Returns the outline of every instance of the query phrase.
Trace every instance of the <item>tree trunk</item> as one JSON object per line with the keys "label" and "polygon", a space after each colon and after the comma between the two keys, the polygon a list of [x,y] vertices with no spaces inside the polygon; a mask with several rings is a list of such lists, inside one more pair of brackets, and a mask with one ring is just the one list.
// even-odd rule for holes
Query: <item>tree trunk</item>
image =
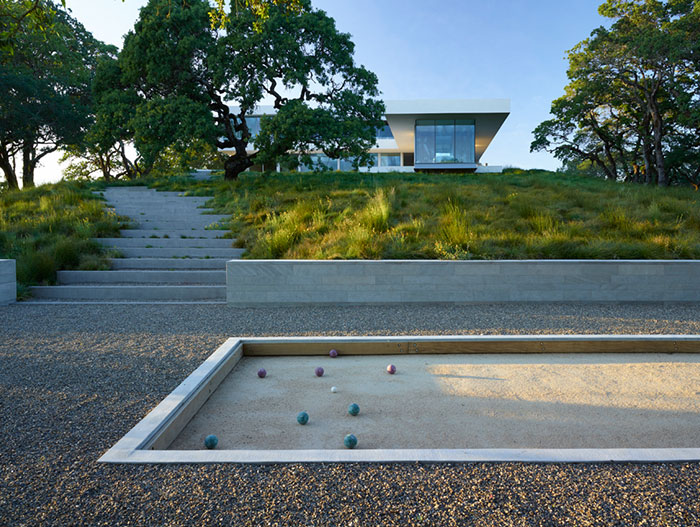
{"label": "tree trunk", "polygon": [[132,180],[138,176],[138,172],[136,164],[131,162],[126,154],[125,148],[125,144],[121,141],[119,141],[118,145],[118,150],[125,172],[127,179]]}
{"label": "tree trunk", "polygon": [[6,179],[9,189],[18,190],[19,188],[17,177],[13,166],[10,160],[10,155],[4,145],[0,147],[0,168],[2,169]]}
{"label": "tree trunk", "polygon": [[643,151],[644,168],[643,181],[646,184],[651,184],[653,180],[653,175],[654,173],[653,168],[652,157],[651,153],[652,149],[651,145],[649,141],[649,137],[647,134],[644,138]]}
{"label": "tree trunk", "polygon": [[596,156],[591,160],[594,162],[602,169],[605,175],[606,179],[614,180],[616,177],[614,174],[604,161],[597,156]]}
{"label": "tree trunk", "polygon": [[665,161],[662,148],[662,135],[660,129],[660,125],[658,131],[655,123],[654,130],[654,147],[656,162],[656,171],[658,178],[658,186],[668,186],[669,182],[667,176],[665,168]]}
{"label": "tree trunk", "polygon": [[253,162],[247,155],[243,156],[236,154],[236,155],[228,157],[225,162],[225,180],[236,180],[239,174],[254,165]]}
{"label": "tree trunk", "polygon": [[648,109],[651,117],[655,159],[655,166],[657,178],[657,182],[659,186],[667,186],[669,183],[665,168],[665,161],[663,153],[663,127],[662,118],[656,101],[649,97]]}
{"label": "tree trunk", "polygon": [[108,152],[106,155],[96,154],[97,158],[97,163],[105,181],[106,182],[110,182],[112,179],[111,174],[111,170],[110,155]]}
{"label": "tree trunk", "polygon": [[608,173],[608,179],[615,181],[617,181],[618,176],[617,171],[617,164],[612,154],[611,148],[609,146],[607,142],[604,144],[604,148],[605,154],[607,159],[610,164],[610,170]]}
{"label": "tree trunk", "polygon": [[26,141],[22,149],[22,183],[23,189],[35,187],[34,178],[34,170],[36,165],[36,161],[32,155],[34,151],[33,146],[33,142],[29,141]]}

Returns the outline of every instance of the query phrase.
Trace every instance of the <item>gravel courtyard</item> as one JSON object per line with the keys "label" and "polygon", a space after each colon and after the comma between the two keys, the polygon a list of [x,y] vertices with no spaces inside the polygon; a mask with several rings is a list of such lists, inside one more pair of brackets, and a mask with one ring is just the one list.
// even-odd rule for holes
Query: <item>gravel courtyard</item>
{"label": "gravel courtyard", "polygon": [[388,334],[640,333],[700,334],[700,305],[571,305],[563,304],[535,305],[409,306],[237,309],[219,305],[45,305],[26,303],[0,308],[0,525],[359,525],[700,525],[700,464],[523,465],[519,464],[294,465],[116,466],[96,464],[96,460],[229,336]]}

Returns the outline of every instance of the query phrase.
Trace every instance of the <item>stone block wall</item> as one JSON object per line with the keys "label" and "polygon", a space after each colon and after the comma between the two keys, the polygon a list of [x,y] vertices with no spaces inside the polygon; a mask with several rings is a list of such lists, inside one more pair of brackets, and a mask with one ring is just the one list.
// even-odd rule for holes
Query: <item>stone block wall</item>
{"label": "stone block wall", "polygon": [[15,260],[0,260],[0,305],[4,305],[16,301],[16,267]]}
{"label": "stone block wall", "polygon": [[274,304],[355,304],[521,302],[635,302],[668,301],[700,302],[700,261],[558,260],[492,261],[389,260],[385,261],[343,260],[328,261],[294,260],[236,260],[227,262],[227,299],[229,304],[243,306]]}

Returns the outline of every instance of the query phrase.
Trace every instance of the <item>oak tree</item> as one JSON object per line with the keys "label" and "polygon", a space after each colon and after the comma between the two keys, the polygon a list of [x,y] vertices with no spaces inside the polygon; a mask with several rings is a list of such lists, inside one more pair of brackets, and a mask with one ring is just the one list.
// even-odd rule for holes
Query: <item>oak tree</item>
{"label": "oak tree", "polygon": [[0,167],[10,188],[19,188],[17,173],[20,166],[24,188],[34,186],[34,170],[45,156],[62,148],[79,142],[89,126],[91,119],[91,85],[95,67],[99,57],[110,52],[110,48],[98,41],[75,19],[59,6],[47,0],[42,0],[41,7],[53,13],[52,29],[48,32],[34,24],[25,24],[13,34],[12,50],[0,49],[0,91],[3,95],[0,105]]}
{"label": "oak tree", "polygon": [[[317,150],[336,158],[361,160],[373,145],[384,109],[378,97],[377,76],[353,61],[354,46],[349,35],[338,32],[333,19],[324,12],[312,8],[309,0],[299,0],[301,10],[291,13],[288,6],[270,3],[264,19],[253,8],[232,9],[223,29],[212,29],[209,16],[210,6],[205,0],[194,0],[183,4],[166,0],[152,0],[142,10],[134,30],[127,35],[119,60],[125,82],[135,88],[140,98],[133,121],[135,144],[147,162],[152,162],[167,147],[185,148],[192,140],[203,140],[232,153],[225,161],[225,178],[232,179],[256,163],[274,160],[295,163],[294,154]],[[260,132],[254,137],[249,122],[257,107],[267,101],[271,102],[276,112],[261,119]]]}
{"label": "oak tree", "polygon": [[553,117],[537,127],[531,150],[548,150],[566,162],[587,160],[599,167],[606,177],[665,185],[685,179],[697,182],[700,172],[691,168],[700,164],[700,25],[700,3],[696,0],[608,0],[598,8],[600,13],[614,21],[610,28],[600,27],[569,52],[569,83],[563,96],[552,103]]}

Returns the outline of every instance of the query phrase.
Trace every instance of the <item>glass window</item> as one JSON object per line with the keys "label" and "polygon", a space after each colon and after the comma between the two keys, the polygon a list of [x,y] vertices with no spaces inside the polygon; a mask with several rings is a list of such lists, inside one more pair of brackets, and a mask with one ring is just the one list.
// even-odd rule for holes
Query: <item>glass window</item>
{"label": "glass window", "polygon": [[343,171],[352,171],[354,170],[353,163],[354,159],[352,158],[348,158],[350,159],[340,159],[340,170]]}
{"label": "glass window", "polygon": [[454,140],[455,128],[453,120],[437,120],[435,128],[436,132],[435,163],[455,163],[455,142]]}
{"label": "glass window", "polygon": [[393,135],[390,128],[387,123],[385,125],[377,130],[377,136],[376,134],[377,139],[393,139]]}
{"label": "glass window", "polygon": [[415,131],[415,164],[464,163],[475,163],[475,124],[474,120],[417,120]]}
{"label": "glass window", "polygon": [[369,154],[370,164],[361,165],[362,168],[375,167],[379,166],[378,165],[378,154],[376,153],[371,153]]}
{"label": "glass window", "polygon": [[415,162],[419,164],[423,163],[428,164],[435,162],[435,120],[417,120],[415,131]]}
{"label": "glass window", "polygon": [[381,154],[380,163],[382,167],[392,167],[401,166],[401,154]]}
{"label": "glass window", "polygon": [[458,163],[475,163],[475,127],[474,120],[457,120],[455,123],[455,156]]}
{"label": "glass window", "polygon": [[249,129],[251,135],[251,139],[254,139],[259,134],[260,130],[260,117],[246,117],[246,123]]}
{"label": "glass window", "polygon": [[325,155],[318,155],[316,161],[322,165],[323,169],[331,171],[336,171],[338,163],[337,164],[337,159],[333,159]]}
{"label": "glass window", "polygon": [[328,171],[337,171],[337,160],[322,154],[310,154],[311,162],[311,166],[304,165],[300,165],[299,170],[301,172],[311,171],[315,170]]}
{"label": "glass window", "polygon": [[[250,134],[251,134],[250,141],[253,142],[255,138],[260,132],[260,117],[256,117],[246,116],[245,118]],[[232,128],[234,126],[234,134],[237,139],[241,139],[242,133],[239,131],[235,131],[235,124],[233,120],[234,119],[230,119]]]}

